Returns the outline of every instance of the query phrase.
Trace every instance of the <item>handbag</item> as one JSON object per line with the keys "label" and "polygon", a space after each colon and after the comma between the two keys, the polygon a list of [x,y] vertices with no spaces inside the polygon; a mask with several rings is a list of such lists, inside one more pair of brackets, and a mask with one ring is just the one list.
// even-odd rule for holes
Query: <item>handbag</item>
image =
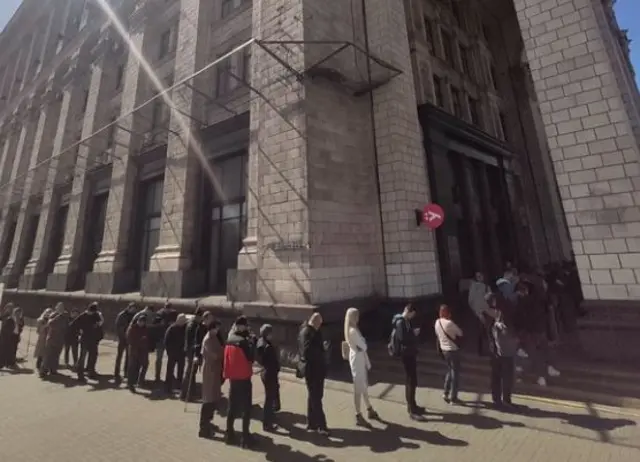
{"label": "handbag", "polygon": [[[449,341],[451,342],[459,348],[458,342],[451,337],[446,331],[442,325],[441,320],[438,320],[438,324],[440,328]],[[442,350],[438,336],[436,334],[436,348],[439,355],[439,356],[444,357],[444,354]]]}
{"label": "handbag", "polygon": [[350,349],[349,345],[347,341],[342,341],[341,344],[341,354],[343,359],[345,360],[349,360]]}

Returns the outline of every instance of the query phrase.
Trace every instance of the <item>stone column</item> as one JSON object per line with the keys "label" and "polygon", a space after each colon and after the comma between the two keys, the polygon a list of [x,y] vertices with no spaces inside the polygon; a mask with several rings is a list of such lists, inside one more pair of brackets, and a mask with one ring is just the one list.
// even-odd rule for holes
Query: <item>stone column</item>
{"label": "stone column", "polygon": [[15,234],[9,259],[3,271],[3,278],[8,287],[16,287],[21,273],[26,263],[24,259],[29,257],[24,254],[25,248],[25,234],[32,212],[29,189],[31,181],[28,185],[26,180],[29,176],[28,167],[34,164],[33,158],[34,152],[34,139],[41,125],[41,119],[33,106],[28,109],[27,119],[23,121],[22,135],[17,150],[18,161],[14,162],[14,167],[18,166],[16,170],[19,176],[14,181],[10,188],[9,199],[9,204],[19,203],[19,209]]}
{"label": "stone column", "polygon": [[[138,147],[137,140],[131,132],[140,134],[144,121],[138,112],[124,118],[117,125],[123,129],[116,128],[113,164],[102,250],[95,261],[93,271],[87,275],[86,291],[94,293],[116,293],[131,290],[133,284],[132,275],[128,269],[128,255],[131,238],[132,215],[134,206],[133,199],[137,176],[137,171],[134,159]],[[145,96],[143,74],[140,64],[133,53],[129,53],[122,94],[121,114],[128,114],[145,100]],[[144,53],[148,43],[142,24],[133,27],[131,31],[132,45]]]}
{"label": "stone column", "polygon": [[402,3],[379,0],[366,1],[369,46],[372,53],[402,70],[402,74],[374,92],[375,120],[382,209],[388,296],[392,298],[412,298],[440,292],[440,279],[437,264],[435,233],[422,227],[416,227],[414,209],[421,208],[430,201],[430,192],[427,177],[426,161],[418,115],[404,7]]}
{"label": "stone column", "polygon": [[[164,180],[162,219],[159,243],[151,259],[150,271],[142,276],[141,293],[169,297],[189,296],[202,290],[204,274],[192,268],[192,256],[194,236],[199,230],[196,226],[196,217],[198,213],[199,171],[202,163],[207,161],[202,157],[200,140],[195,136],[201,128],[197,122],[184,116],[180,113],[172,110],[171,115]],[[182,0],[175,62],[174,81],[182,81],[206,65],[210,55],[209,32],[213,9],[207,0]],[[204,99],[186,86],[174,91],[174,101],[178,110],[191,116],[197,120],[205,120]],[[189,83],[207,94],[210,83],[202,76]]]}
{"label": "stone column", "polygon": [[[53,273],[48,276],[47,283],[47,289],[55,291],[64,291],[72,289],[78,279],[78,272],[81,261],[88,205],[91,197],[91,188],[87,181],[88,159],[106,144],[104,135],[98,135],[79,146],[74,175],[64,236],[62,251],[55,264]],[[109,72],[106,68],[109,64],[107,52],[107,48],[111,42],[103,39],[93,53],[87,103],[84,115],[81,139],[87,139],[104,125],[110,113],[104,109],[100,111],[100,102],[105,103],[106,84],[110,83],[110,79],[105,79],[105,74]]]}
{"label": "stone column", "polygon": [[601,0],[575,0],[571,2],[540,0],[514,0],[522,33],[554,165],[555,176],[558,183],[580,274],[584,295],[587,300],[640,299],[640,184],[639,147],[631,130],[630,114],[623,104],[622,93],[615,78],[613,56],[606,52],[605,36],[608,32],[600,28],[597,16],[602,14]]}
{"label": "stone column", "polygon": [[[50,242],[59,204],[59,193],[58,188],[64,181],[64,176],[68,174],[69,164],[73,162],[76,152],[72,150],[61,153],[76,141],[75,137],[76,133],[75,126],[78,114],[84,102],[84,74],[72,66],[61,84],[63,88],[60,104],[49,105],[47,112],[47,119],[52,116],[50,123],[55,124],[55,135],[50,152],[44,144],[45,138],[41,138],[39,156],[50,157],[48,164],[44,190],[42,192],[42,202],[39,222],[31,258],[24,270],[25,283],[33,288],[42,288],[46,282],[46,274],[44,274],[51,249]],[[44,132],[51,130],[53,126],[46,123]]]}

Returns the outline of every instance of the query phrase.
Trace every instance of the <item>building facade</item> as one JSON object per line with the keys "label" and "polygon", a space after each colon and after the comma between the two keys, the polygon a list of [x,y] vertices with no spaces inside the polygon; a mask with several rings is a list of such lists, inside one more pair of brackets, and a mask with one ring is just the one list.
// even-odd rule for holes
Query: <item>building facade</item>
{"label": "building facade", "polygon": [[[640,300],[640,104],[624,34],[618,29],[610,0],[212,0],[25,0],[0,37],[0,265],[8,294],[30,297],[71,295],[83,300],[111,295],[194,300],[227,307],[230,302],[257,316],[298,320],[311,307],[385,299],[406,300],[456,292],[460,281],[479,270],[497,276],[506,261],[539,265],[575,256],[586,300]],[[432,201],[441,205],[447,217],[435,233],[416,223],[416,211]]]}

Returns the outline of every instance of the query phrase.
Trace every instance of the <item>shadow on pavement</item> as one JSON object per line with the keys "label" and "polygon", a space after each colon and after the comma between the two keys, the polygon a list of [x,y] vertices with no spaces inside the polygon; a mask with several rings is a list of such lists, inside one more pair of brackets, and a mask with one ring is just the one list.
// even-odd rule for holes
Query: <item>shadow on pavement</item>
{"label": "shadow on pavement", "polygon": [[18,368],[14,368],[0,369],[0,374],[15,375],[25,375],[32,374],[34,373],[34,369],[29,368],[25,367],[16,367]]}
{"label": "shadow on pavement", "polygon": [[423,442],[430,444],[444,446],[463,447],[469,445],[466,441],[450,438],[437,431],[430,431],[417,427],[410,427],[387,421],[381,419],[368,427],[359,429],[337,428],[333,429],[330,438],[307,431],[300,426],[305,424],[306,420],[303,416],[287,412],[280,412],[277,417],[279,425],[288,432],[288,436],[297,441],[305,441],[321,447],[339,448],[354,447],[363,447],[368,448],[375,453],[383,453],[392,452],[401,449],[419,449]]}
{"label": "shadow on pavement", "polygon": [[[528,417],[539,418],[554,418],[559,420],[564,423],[581,428],[598,432],[608,432],[628,426],[635,426],[638,424],[634,421],[629,419],[603,417],[596,414],[574,414],[555,411],[550,411],[534,408],[524,406],[520,406],[520,413]],[[588,411],[591,407],[586,405]]]}
{"label": "shadow on pavement", "polygon": [[275,462],[336,462],[335,460],[323,454],[311,455],[305,453],[294,449],[288,445],[275,442],[272,438],[263,434],[254,434],[254,438],[256,443],[255,452],[263,453],[266,461]]}

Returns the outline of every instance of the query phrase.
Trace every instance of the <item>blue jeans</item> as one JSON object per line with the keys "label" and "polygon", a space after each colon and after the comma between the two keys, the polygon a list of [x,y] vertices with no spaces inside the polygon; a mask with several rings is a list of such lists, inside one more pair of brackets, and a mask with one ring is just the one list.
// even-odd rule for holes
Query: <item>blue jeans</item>
{"label": "blue jeans", "polygon": [[452,400],[458,400],[459,381],[460,361],[460,356],[459,351],[443,351],[443,355],[447,365],[447,370],[444,382],[444,395]]}

